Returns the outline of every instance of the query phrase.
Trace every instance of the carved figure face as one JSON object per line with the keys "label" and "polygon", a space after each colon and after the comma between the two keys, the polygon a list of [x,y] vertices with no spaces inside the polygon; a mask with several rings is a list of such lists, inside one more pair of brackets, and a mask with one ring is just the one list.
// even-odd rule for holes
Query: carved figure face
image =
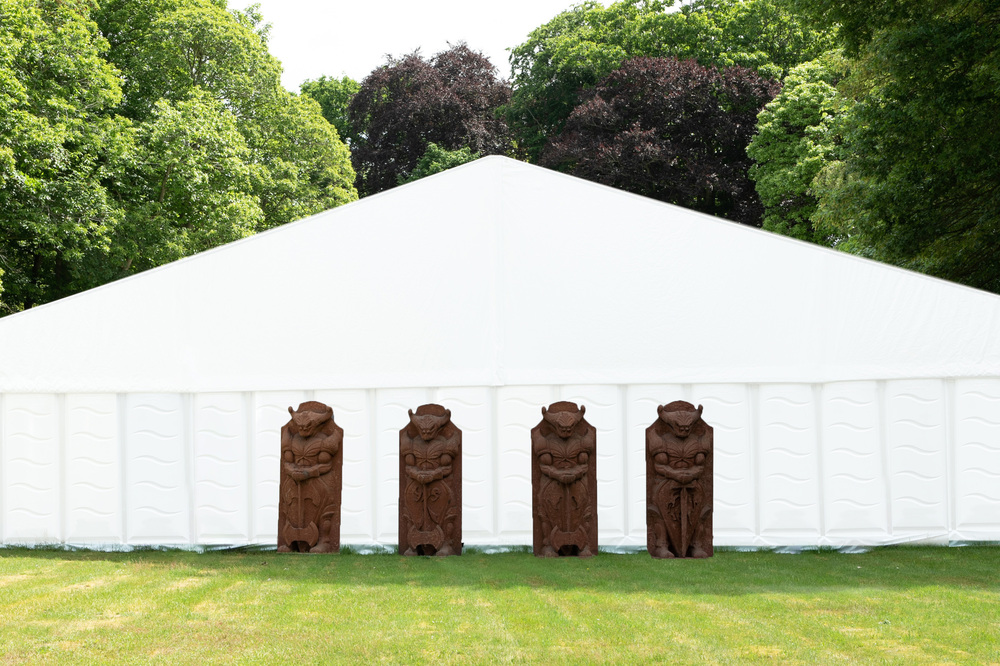
{"label": "carved figure face", "polygon": [[408,410],[411,423],[417,428],[421,438],[425,441],[433,439],[438,433],[450,420],[450,410],[445,410],[445,415],[434,415],[430,414],[416,415],[412,410]]}
{"label": "carved figure face", "polygon": [[704,408],[700,404],[696,411],[668,411],[663,407],[659,407],[659,417],[678,438],[686,438],[690,433],[692,428],[697,424],[701,417]]}
{"label": "carved figure face", "polygon": [[585,408],[581,407],[578,411],[550,411],[542,406],[542,413],[544,420],[551,424],[560,438],[567,439],[572,435],[576,427],[584,416]]}
{"label": "carved figure face", "polygon": [[294,411],[290,406],[288,410],[292,417],[292,419],[303,437],[310,437],[316,433],[326,422],[332,418],[332,408],[324,412],[319,412],[306,410],[300,411]]}

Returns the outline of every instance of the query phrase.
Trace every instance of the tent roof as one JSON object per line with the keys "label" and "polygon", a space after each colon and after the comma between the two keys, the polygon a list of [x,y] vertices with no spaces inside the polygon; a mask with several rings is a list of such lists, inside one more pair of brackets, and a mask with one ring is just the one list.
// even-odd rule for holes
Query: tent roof
{"label": "tent roof", "polygon": [[0,320],[0,391],[222,391],[465,385],[716,382],[819,382],[845,380],[1000,375],[1000,297],[725,221],[501,157],[490,157],[157,269]]}

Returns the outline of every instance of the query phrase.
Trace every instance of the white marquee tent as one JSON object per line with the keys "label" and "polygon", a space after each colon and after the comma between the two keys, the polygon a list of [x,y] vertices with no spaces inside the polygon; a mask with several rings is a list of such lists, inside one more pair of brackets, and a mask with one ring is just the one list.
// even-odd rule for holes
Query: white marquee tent
{"label": "white marquee tent", "polygon": [[499,157],[491,157],[116,283],[0,320],[0,536],[4,543],[139,544],[272,544],[276,542],[279,428],[288,418],[286,407],[311,398],[330,404],[346,433],[342,542],[391,545],[397,540],[398,436],[408,409],[430,401],[446,405],[464,434],[464,539],[467,544],[527,544],[531,542],[529,430],[540,418],[540,407],[561,398],[583,403],[598,432],[599,528],[602,546],[645,545],[644,429],[656,418],[656,406],[679,398],[702,404],[716,434],[715,539],[717,545],[851,545],[915,541],[1000,540],[1000,297],[770,234]]}

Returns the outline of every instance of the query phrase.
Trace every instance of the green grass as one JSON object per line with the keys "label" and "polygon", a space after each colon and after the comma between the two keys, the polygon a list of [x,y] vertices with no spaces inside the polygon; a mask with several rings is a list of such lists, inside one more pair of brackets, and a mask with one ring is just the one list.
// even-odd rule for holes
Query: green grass
{"label": "green grass", "polygon": [[798,554],[719,552],[708,561],[654,561],[646,555],[601,554],[593,559],[538,560],[525,552],[441,559],[372,555],[309,556],[263,552],[163,552],[104,553],[0,549],[0,661],[11,663],[369,663],[751,663],[1000,663],[1000,547],[936,548],[898,547],[851,555],[823,551]]}

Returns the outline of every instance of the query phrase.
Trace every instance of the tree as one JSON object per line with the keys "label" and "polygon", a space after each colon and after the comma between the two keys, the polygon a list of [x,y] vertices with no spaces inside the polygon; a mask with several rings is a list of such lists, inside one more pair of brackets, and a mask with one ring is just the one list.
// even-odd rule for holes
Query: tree
{"label": "tree", "polygon": [[101,114],[119,103],[121,92],[114,69],[101,57],[107,45],[88,16],[87,4],[70,0],[0,0],[0,180],[0,270],[5,274],[3,312],[15,311],[71,293],[89,280],[82,264],[84,254],[107,247],[109,236],[122,217],[120,205],[108,194],[105,184],[114,180],[131,154],[132,136],[127,120]]}
{"label": "tree", "polygon": [[280,66],[266,50],[267,29],[255,8],[227,13],[224,0],[110,0],[99,5],[89,0],[0,0],[0,268],[4,282],[0,314],[28,308],[357,198],[348,150],[313,100],[288,93],[279,85]]}
{"label": "tree", "polygon": [[611,186],[747,224],[760,226],[761,206],[747,172],[751,164],[745,149],[753,134],[758,112],[778,91],[781,85],[738,65],[722,71],[702,66],[692,60],[679,61],[673,58],[638,58],[629,60],[598,83],[572,113],[562,133],[549,144],[542,156],[541,164]]}
{"label": "tree", "polygon": [[996,148],[1000,143],[1000,126],[997,122],[997,101],[1000,97],[1000,4],[986,0],[945,0],[929,3],[906,3],[899,0],[883,0],[874,7],[869,3],[799,0],[799,5],[825,22],[835,22],[847,53],[855,57],[851,74],[840,86],[857,98],[849,122],[845,124],[843,160],[820,174],[816,189],[820,200],[816,220],[838,231],[849,248],[892,263],[1000,293],[1000,162]]}
{"label": "tree", "polygon": [[430,141],[425,152],[407,178],[400,180],[400,184],[411,182],[475,160],[480,157],[480,153],[473,153],[467,146],[451,151],[443,148]]}
{"label": "tree", "polygon": [[[123,73],[125,93],[119,112],[132,118],[139,128],[143,154],[129,184],[116,193],[124,200],[143,202],[129,211],[129,235],[120,239],[129,252],[116,269],[122,274],[303,217],[357,199],[348,150],[312,99],[289,93],[280,84],[281,65],[267,50],[267,29],[255,7],[242,12],[227,12],[223,0],[110,0],[96,12],[103,31],[111,37],[110,57]],[[168,170],[171,187],[185,188],[205,177],[209,191],[160,199],[157,189]],[[161,226],[167,220],[183,220],[185,242],[169,241],[169,247],[159,246],[173,236]],[[163,166],[167,155],[188,155],[187,159],[170,166]],[[228,165],[225,175],[211,175],[215,163]],[[192,217],[189,205],[196,200],[201,214]],[[148,243],[145,248],[135,246],[136,238]],[[218,113],[215,123],[205,114]],[[218,215],[231,215],[228,224]]]}
{"label": "tree", "polygon": [[502,154],[512,149],[506,123],[498,117],[497,110],[509,100],[510,90],[508,83],[496,77],[496,69],[485,56],[461,44],[436,55],[429,62],[416,53],[399,60],[391,60],[365,78],[348,108],[350,122],[358,136],[351,146],[358,190],[364,194],[372,194],[395,186],[410,175],[431,141],[450,151],[466,147],[480,154]]}
{"label": "tree", "polygon": [[727,67],[737,65],[750,68],[767,78],[782,78],[793,66],[812,59],[834,46],[829,32],[814,30],[786,10],[781,0],[699,0],[672,12],[673,0],[619,0],[606,8],[595,2],[585,2],[562,13],[530,33],[528,40],[511,51],[514,93],[505,115],[519,143],[535,161],[549,139],[559,133],[577,102],[579,92],[594,85],[628,58],[643,57],[693,58],[705,66]]}
{"label": "tree", "polygon": [[836,240],[825,227],[817,229],[813,219],[817,211],[817,199],[813,190],[813,183],[820,171],[837,159],[842,138],[840,127],[850,106],[850,99],[839,94],[836,87],[846,70],[846,62],[838,52],[832,52],[820,58],[793,68],[784,81],[781,91],[758,116],[757,133],[748,146],[747,153],[756,163],[748,170],[765,209],[763,229],[830,246]]}
{"label": "tree", "polygon": [[253,190],[254,171],[247,158],[249,152],[234,115],[208,93],[196,89],[187,100],[174,103],[162,99],[155,104],[151,119],[140,127],[131,186],[123,189],[133,203],[125,210],[125,220],[115,229],[109,249],[90,258],[98,272],[103,267],[99,282],[111,280],[251,235],[262,227],[264,216]]}
{"label": "tree", "polygon": [[345,75],[340,79],[322,76],[315,80],[307,80],[301,84],[300,89],[301,93],[310,97],[319,103],[323,117],[336,128],[341,139],[346,142],[352,139],[354,132],[350,125],[347,112],[348,107],[355,94],[359,91],[360,86],[357,82]]}

